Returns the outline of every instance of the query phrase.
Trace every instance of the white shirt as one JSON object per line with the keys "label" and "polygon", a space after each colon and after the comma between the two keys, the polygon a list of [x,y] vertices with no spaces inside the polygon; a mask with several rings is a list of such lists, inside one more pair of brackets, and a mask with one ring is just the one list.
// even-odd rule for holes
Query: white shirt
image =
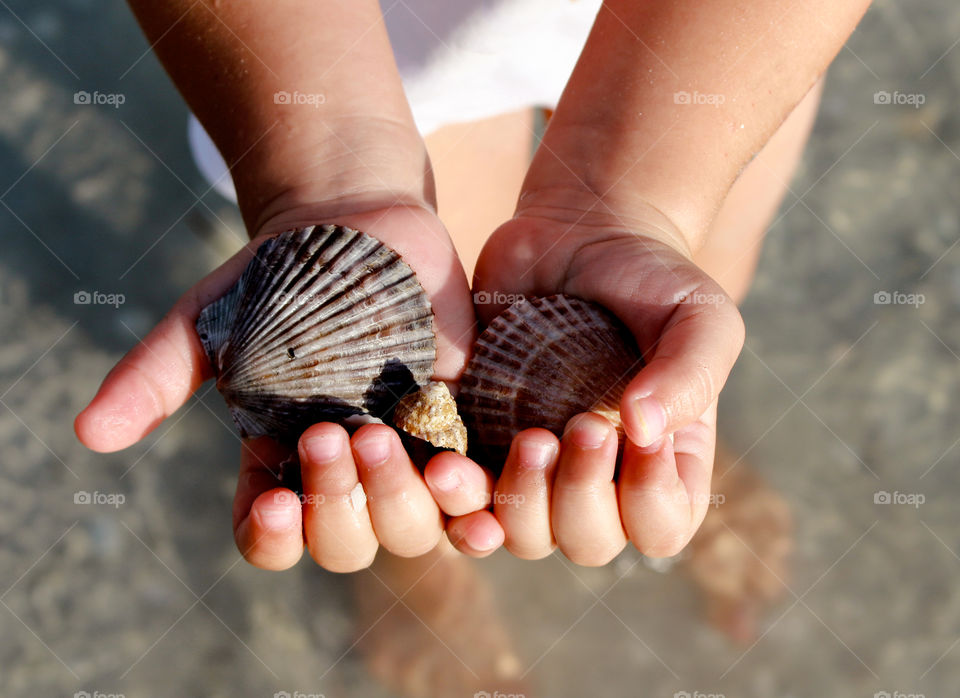
{"label": "white shirt", "polygon": [[[555,107],[579,55],[602,0],[379,0],[403,83],[418,128],[425,136],[446,124],[476,120],[531,106]],[[188,132],[191,149],[200,171],[227,199],[237,200],[225,163],[198,121],[191,114]]]}

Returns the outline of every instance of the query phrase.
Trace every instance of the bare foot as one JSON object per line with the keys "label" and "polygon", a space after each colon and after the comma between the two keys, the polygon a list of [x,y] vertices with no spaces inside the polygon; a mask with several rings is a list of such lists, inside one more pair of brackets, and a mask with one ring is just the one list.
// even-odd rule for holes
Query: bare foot
{"label": "bare foot", "polygon": [[491,589],[472,561],[454,551],[445,540],[434,551],[419,558],[405,559],[381,553],[368,574],[355,575],[354,591],[358,610],[359,646],[366,656],[371,673],[392,690],[410,698],[427,698],[469,695],[482,691],[532,695],[519,679],[523,666],[512,649],[509,637],[495,606]]}
{"label": "bare foot", "polygon": [[741,463],[732,468],[735,459],[722,446],[718,448],[714,482],[715,506],[711,506],[700,529],[690,542],[687,567],[706,598],[708,620],[716,627],[737,642],[746,643],[756,638],[758,622],[762,613],[784,594],[788,577],[789,558],[793,545],[793,531],[791,511],[786,501],[746,464]]}

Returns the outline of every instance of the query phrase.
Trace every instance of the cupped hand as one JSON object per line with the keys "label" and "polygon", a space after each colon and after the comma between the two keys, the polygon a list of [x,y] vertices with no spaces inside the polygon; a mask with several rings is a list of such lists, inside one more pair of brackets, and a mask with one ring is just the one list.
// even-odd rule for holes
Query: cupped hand
{"label": "cupped hand", "polygon": [[[563,293],[598,302],[621,319],[634,335],[647,363],[630,381],[619,405],[625,436],[619,471],[617,467],[617,438],[612,423],[596,414],[579,415],[570,421],[562,438],[538,428],[516,435],[499,480],[484,490],[479,466],[464,458],[450,456],[447,466],[463,484],[458,495],[463,502],[488,501],[505,532],[505,547],[521,558],[540,558],[558,546],[575,563],[601,566],[618,554],[629,539],[643,553],[653,557],[673,556],[686,545],[702,521],[708,507],[715,441],[717,397],[742,346],[744,329],[736,304],[693,262],[680,233],[657,213],[627,221],[559,205],[522,213],[499,228],[486,245],[478,262],[474,291],[489,291],[489,295],[538,296]],[[503,306],[477,306],[482,320],[488,323]],[[436,474],[432,462],[424,473],[431,487]],[[463,512],[467,520],[483,514]]]}
{"label": "cupped hand", "polygon": [[[330,570],[349,571],[368,566],[380,545],[401,556],[424,554],[439,542],[444,520],[419,471],[412,465],[392,428],[379,425],[363,426],[349,439],[342,427],[324,423],[307,429],[298,444],[303,495],[282,484],[282,465],[292,454],[290,449],[268,438],[244,440],[232,524],[238,548],[250,563],[268,569],[284,569],[297,563],[305,546],[317,562]],[[464,273],[445,229],[433,211],[425,206],[397,206],[346,211],[332,216],[329,202],[322,207],[302,206],[272,217],[252,242],[183,295],[157,326],[113,368],[88,406],[76,418],[75,429],[80,441],[95,451],[112,452],[134,445],[170,416],[213,374],[194,326],[202,308],[219,297],[236,281],[259,245],[269,235],[317,223],[339,223],[371,234],[398,252],[416,273],[432,303],[438,347],[433,379],[455,382],[462,371],[475,335],[474,313]]]}

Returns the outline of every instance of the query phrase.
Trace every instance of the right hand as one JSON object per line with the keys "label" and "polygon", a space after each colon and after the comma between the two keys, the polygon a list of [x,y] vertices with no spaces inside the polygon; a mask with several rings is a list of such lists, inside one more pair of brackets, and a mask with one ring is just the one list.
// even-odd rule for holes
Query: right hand
{"label": "right hand", "polygon": [[[307,429],[299,444],[304,499],[280,483],[280,464],[291,455],[289,449],[266,437],[244,441],[234,506],[233,525],[235,540],[243,556],[256,567],[278,570],[290,567],[301,557],[304,545],[320,565],[333,571],[353,571],[370,565],[380,545],[399,556],[417,556],[434,548],[443,532],[443,518],[419,471],[411,463],[392,428],[378,425],[364,426],[348,441],[342,426],[322,424]],[[220,296],[235,282],[259,245],[272,234],[317,223],[339,223],[371,234],[399,253],[413,269],[432,302],[438,349],[433,378],[455,383],[463,369],[475,336],[474,311],[464,273],[446,230],[429,206],[410,205],[360,210],[345,208],[342,216],[329,204],[294,207],[270,218],[247,246],[185,293],[154,329],[113,367],[90,404],[77,416],[74,427],[81,442],[95,451],[110,452],[127,448],[145,437],[170,416],[213,374],[194,326],[201,309]],[[356,506],[349,496],[359,481],[367,495],[367,506]],[[377,457],[377,449],[386,448],[386,460]]]}

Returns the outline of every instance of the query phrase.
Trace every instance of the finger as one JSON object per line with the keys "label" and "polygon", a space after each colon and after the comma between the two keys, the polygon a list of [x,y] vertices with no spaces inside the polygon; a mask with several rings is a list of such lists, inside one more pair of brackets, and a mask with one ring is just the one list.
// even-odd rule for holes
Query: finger
{"label": "finger", "polygon": [[351,572],[366,568],[372,563],[379,546],[370,518],[365,497],[351,453],[348,434],[341,426],[329,422],[312,426],[300,437],[299,448],[303,489],[302,505],[305,540],[311,556],[321,566],[333,572]]}
{"label": "finger", "polygon": [[611,561],[625,546],[627,540],[620,521],[614,479],[618,446],[616,432],[609,420],[595,414],[585,413],[571,419],[562,440],[558,465],[552,495],[552,527],[561,551],[574,563],[587,566],[601,566]]}
{"label": "finger", "polygon": [[714,403],[703,418],[678,431],[673,440],[665,438],[650,448],[641,448],[629,442],[625,444],[622,465],[618,480],[618,495],[622,521],[629,538],[640,551],[650,557],[668,557],[678,554],[687,544],[702,522],[710,501],[710,485],[713,462],[716,407]]}
{"label": "finger", "polygon": [[300,502],[296,493],[280,485],[280,464],[289,452],[267,438],[263,438],[244,442],[241,459],[241,470],[238,480],[233,509],[234,535],[238,548],[248,562],[263,569],[282,570],[293,566],[302,556],[303,540]]}
{"label": "finger", "polygon": [[460,516],[489,507],[493,492],[493,477],[489,472],[470,459],[453,452],[444,452],[433,457],[424,469],[424,479],[435,500],[443,512],[449,516]]}
{"label": "finger", "polygon": [[500,524],[491,512],[485,509],[450,519],[447,525],[447,535],[454,547],[461,552],[472,557],[479,558],[485,557],[491,554],[504,543],[504,531]]}
{"label": "finger", "polygon": [[550,502],[560,446],[555,434],[543,429],[528,429],[518,434],[514,438],[499,481],[494,502],[494,513],[505,530],[505,547],[514,555],[523,559],[540,559],[550,554],[556,546],[550,519]]}
{"label": "finger", "polygon": [[629,384],[621,400],[620,410],[624,428],[630,440],[641,446],[649,446],[666,434],[670,434],[700,417],[717,398],[742,347],[744,338],[743,322],[735,305],[713,281],[706,280],[684,297],[691,299],[701,299],[702,302],[685,301],[676,305],[652,351],[646,358],[648,362]]}
{"label": "finger", "polygon": [[113,452],[132,445],[156,428],[164,419],[174,413],[212,373],[210,365],[194,326],[202,308],[222,295],[237,279],[253,253],[253,242],[184,294],[154,329],[123,357],[105,378],[93,400],[75,419],[75,432],[84,445],[98,452]]}
{"label": "finger", "polygon": [[370,424],[362,427],[351,437],[351,445],[360,480],[366,493],[374,530],[380,543],[390,552],[403,557],[419,556],[431,550],[439,541],[443,529],[440,511],[421,476],[408,457],[395,431],[386,425]]}

